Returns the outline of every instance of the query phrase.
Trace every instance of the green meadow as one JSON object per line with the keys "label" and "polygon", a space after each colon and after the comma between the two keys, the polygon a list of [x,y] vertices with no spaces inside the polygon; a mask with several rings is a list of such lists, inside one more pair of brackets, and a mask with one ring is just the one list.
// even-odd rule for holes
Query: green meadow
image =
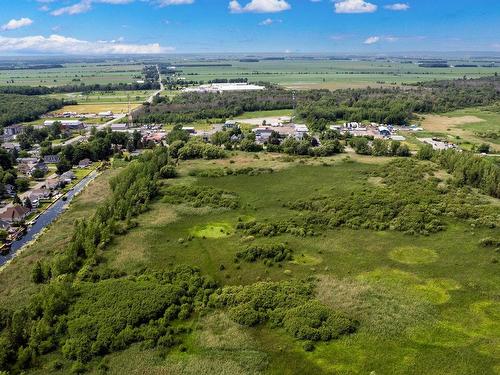
{"label": "green meadow", "polygon": [[[187,173],[192,167],[189,162],[180,166],[184,176],[174,183],[221,189],[239,197],[239,208],[231,210],[206,206],[194,207],[187,202],[175,205],[159,202],[154,203],[151,210],[139,218],[139,226],[123,237],[118,237],[105,253],[106,266],[122,270],[129,274],[170,269],[179,264],[195,265],[222,285],[251,285],[256,282],[314,278],[316,285],[315,294],[322,303],[357,319],[361,325],[356,333],[328,342],[316,343],[314,351],[304,351],[304,341],[293,339],[282,330],[263,325],[248,329],[233,322],[224,311],[215,311],[196,317],[190,324],[192,332],[185,337],[182,350],[175,349],[163,356],[150,349],[142,350],[137,346],[105,357],[111,373],[152,373],[193,374],[198,372],[214,374],[460,374],[498,374],[500,326],[500,275],[494,250],[478,247],[480,239],[497,235],[493,229],[475,227],[462,220],[446,219],[446,230],[424,236],[412,235],[390,230],[379,231],[346,228],[326,229],[313,236],[282,234],[273,237],[249,236],[237,229],[240,222],[268,222],[291,219],[301,214],[284,207],[284,203],[312,196],[330,194],[353,197],[374,185],[368,175],[381,165],[337,160],[326,166],[290,162],[279,167],[277,172],[255,176],[243,175],[212,178],[188,177]],[[234,262],[236,252],[252,245],[267,245],[279,242],[293,248],[293,260],[274,264]],[[216,168],[205,161],[205,168]]]}
{"label": "green meadow", "polygon": [[[285,86],[299,89],[304,88],[326,88],[331,89],[353,87],[365,87],[370,85],[414,83],[424,81],[461,78],[464,76],[478,78],[482,76],[491,75],[500,70],[499,66],[491,68],[479,67],[424,68],[414,64],[407,64],[396,61],[384,60],[365,61],[361,60],[349,60],[343,61],[323,59],[309,60],[261,60],[257,62],[247,62],[224,60],[212,64],[231,64],[231,66],[191,66],[187,67],[179,66],[180,75],[190,80],[205,81],[220,79],[248,78],[252,82],[258,81],[271,82]],[[176,65],[176,61],[172,61],[172,65]],[[186,64],[185,60],[178,64]],[[193,65],[198,62],[188,62]]]}
{"label": "green meadow", "polygon": [[[122,274],[128,282],[173,269],[180,264],[194,266],[224,289],[308,280],[314,285],[312,298],[323,306],[357,322],[355,331],[329,340],[309,341],[295,337],[285,328],[266,323],[249,326],[237,324],[230,309],[215,307],[196,310],[189,319],[172,322],[180,329],[179,344],[164,349],[140,342],[93,359],[84,365],[71,362],[58,349],[41,356],[27,374],[60,374],[85,372],[91,374],[305,374],[498,375],[500,368],[500,276],[497,249],[479,244],[485,238],[498,239],[498,231],[471,219],[460,219],[455,215],[439,216],[442,226],[424,235],[406,233],[392,228],[373,230],[362,224],[330,227],[312,226],[304,232],[293,230],[249,234],[245,229],[253,223],[302,223],[310,214],[293,207],[300,202],[321,202],[321,206],[338,199],[363,200],[374,190],[392,195],[401,178],[408,178],[408,192],[400,194],[403,202],[420,181],[410,176],[425,172],[425,179],[436,183],[421,188],[430,195],[450,194],[448,204],[453,205],[454,189],[432,163],[405,161],[399,165],[410,169],[380,177],[385,171],[394,170],[394,158],[357,157],[299,158],[262,153],[258,155],[235,153],[225,160],[196,160],[179,162],[177,179],[161,180],[160,194],[147,211],[134,218],[136,225],[125,234],[115,236],[110,244],[99,254],[100,262],[94,269],[95,274],[113,273],[117,276],[99,282],[75,281],[82,291],[75,306],[92,306],[94,288],[119,281]],[[128,163],[121,160],[91,184],[44,234],[0,273],[0,303],[7,308],[28,305],[29,297],[42,287],[31,282],[29,269],[40,259],[50,259],[58,255],[70,239],[73,220],[90,215],[109,193],[108,181]],[[469,190],[468,197],[481,207],[485,219],[498,212],[498,201]],[[222,168],[254,167],[252,173],[219,174]],[[281,257],[267,254],[277,243],[292,255]],[[365,219],[376,222],[378,214],[367,205]],[[407,212],[409,223],[414,213]]]}

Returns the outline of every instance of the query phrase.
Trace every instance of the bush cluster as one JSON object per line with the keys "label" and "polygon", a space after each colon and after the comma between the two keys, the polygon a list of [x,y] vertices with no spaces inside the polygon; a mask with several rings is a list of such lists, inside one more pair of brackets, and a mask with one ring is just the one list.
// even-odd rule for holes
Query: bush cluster
{"label": "bush cluster", "polygon": [[309,211],[310,215],[305,217],[305,223],[313,227],[318,225],[331,228],[340,227],[401,231],[410,234],[421,234],[425,235],[443,230],[445,226],[447,216],[462,219],[466,219],[476,224],[493,228],[500,225],[500,215],[474,194],[461,189],[441,188],[437,179],[429,178],[433,172],[431,166],[420,164],[410,159],[400,159],[392,162],[384,167],[375,175],[383,178],[384,187],[375,186],[354,192],[350,195],[330,195],[303,199],[286,204],[291,209],[301,211]]}
{"label": "bush cluster", "polygon": [[192,170],[187,173],[191,176],[202,177],[222,177],[230,175],[242,175],[255,176],[263,174],[269,174],[274,172],[273,168],[253,167],[238,168],[234,169],[225,167],[227,168],[196,169]]}
{"label": "bush cluster", "polygon": [[291,219],[274,222],[258,222],[254,221],[246,222],[241,222],[237,224],[237,229],[242,230],[247,235],[271,237],[287,233],[302,237],[315,235],[314,231],[312,226],[294,219]]}
{"label": "bush cluster", "polygon": [[255,262],[261,260],[267,263],[266,264],[270,266],[274,263],[279,263],[284,261],[288,261],[293,259],[293,253],[292,249],[288,246],[284,244],[273,244],[269,245],[265,245],[259,246],[257,245],[248,247],[245,249],[237,252],[235,256],[235,262],[239,262],[240,260],[248,262]]}
{"label": "bush cluster", "polygon": [[295,338],[313,341],[328,341],[349,333],[355,332],[358,326],[356,322],[341,314],[328,308],[313,298],[314,285],[310,282],[296,281],[283,281],[279,282],[262,282],[245,286],[233,286],[222,288],[212,295],[210,301],[210,306],[228,308],[228,312],[231,319],[242,325],[251,327],[268,322],[272,327],[282,327]]}
{"label": "bush cluster", "polygon": [[205,207],[220,208],[235,209],[239,207],[239,198],[233,193],[216,188],[207,186],[187,185],[174,185],[166,188],[163,192],[163,202],[173,204],[188,204],[194,207]]}

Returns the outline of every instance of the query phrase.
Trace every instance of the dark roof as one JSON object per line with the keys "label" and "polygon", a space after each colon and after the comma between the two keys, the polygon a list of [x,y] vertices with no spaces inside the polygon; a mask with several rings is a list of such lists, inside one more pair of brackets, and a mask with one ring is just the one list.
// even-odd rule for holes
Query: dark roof
{"label": "dark roof", "polygon": [[11,207],[7,208],[7,209],[4,213],[0,214],[0,219],[13,221],[23,218],[27,214],[31,211],[25,207],[18,205]]}

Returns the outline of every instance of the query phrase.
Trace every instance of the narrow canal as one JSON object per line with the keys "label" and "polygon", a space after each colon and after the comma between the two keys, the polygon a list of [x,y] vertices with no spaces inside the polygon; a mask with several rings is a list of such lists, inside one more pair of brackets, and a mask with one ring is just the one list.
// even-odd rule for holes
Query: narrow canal
{"label": "narrow canal", "polygon": [[93,171],[72,188],[73,189],[66,194],[66,200],[60,199],[57,201],[43,213],[39,216],[35,224],[28,228],[24,236],[13,242],[9,254],[4,256],[0,255],[0,266],[1,266],[14,257],[19,249],[34,239],[36,235],[53,222],[65,209],[69,203],[80,191],[84,189],[86,185],[94,179],[99,174],[95,171]]}

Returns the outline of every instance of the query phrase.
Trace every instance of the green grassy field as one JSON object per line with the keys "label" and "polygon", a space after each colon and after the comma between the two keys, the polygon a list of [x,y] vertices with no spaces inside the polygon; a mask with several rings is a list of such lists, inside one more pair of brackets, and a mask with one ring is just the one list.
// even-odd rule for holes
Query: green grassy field
{"label": "green grassy field", "polygon": [[449,139],[453,142],[458,144],[465,149],[471,149],[473,145],[477,145],[483,143],[488,143],[495,152],[500,152],[500,111],[497,104],[495,106],[471,108],[463,109],[440,115],[429,115],[421,122],[425,132],[415,134],[419,137],[435,136]]}
{"label": "green grassy field", "polygon": [[[238,153],[226,160],[181,162],[178,169],[182,177],[164,182],[163,192],[170,185],[186,185],[221,189],[238,197],[239,207],[232,210],[205,206],[194,207],[188,203],[173,205],[157,199],[149,211],[137,217],[139,226],[123,236],[117,236],[104,252],[102,266],[132,275],[172,269],[179,264],[191,264],[223,285],[251,285],[259,281],[279,281],[313,277],[316,281],[315,296],[327,306],[345,313],[359,321],[358,332],[332,341],[315,344],[315,351],[304,351],[304,342],[293,338],[283,330],[264,325],[248,328],[236,324],[223,309],[209,310],[185,323],[191,329],[182,337],[183,345],[166,352],[137,344],[88,364],[89,374],[100,374],[104,367],[108,374],[410,374],[496,375],[499,369],[500,309],[500,275],[493,250],[479,247],[479,239],[498,236],[495,230],[448,218],[446,230],[426,236],[411,235],[389,230],[381,231],[342,228],[324,230],[312,237],[283,234],[273,237],[248,236],[237,229],[238,223],[251,221],[270,222],[294,218],[303,214],[284,207],[285,203],[315,196],[336,195],[353,197],[376,186],[383,186],[379,180],[370,176],[391,159],[385,158],[360,157],[355,161],[345,159],[345,155],[322,159],[283,158],[279,155],[262,154],[257,158],[250,154]],[[110,170],[98,179],[76,199],[69,210],[37,241],[0,274],[0,282],[7,286],[0,291],[0,303],[5,306],[24,304],[37,287],[28,281],[29,272],[20,272],[38,259],[55,255],[69,239],[71,220],[89,214],[108,192],[107,181],[117,170]],[[261,263],[233,262],[236,252],[250,245],[265,245],[277,242],[286,243],[293,251],[293,259],[270,266]],[[238,168],[247,166],[273,168],[276,172],[257,176],[241,175],[213,178],[192,176],[192,170],[220,168],[224,166]],[[65,373],[66,367],[59,371],[53,370],[48,364],[61,357],[58,351],[44,357],[39,369],[28,372],[34,374]]]}
{"label": "green grassy field", "polygon": [[258,81],[271,82],[294,88],[326,88],[331,89],[353,87],[364,87],[369,85],[413,83],[423,81],[461,78],[465,75],[472,78],[493,74],[500,71],[500,67],[492,68],[479,67],[475,68],[423,68],[413,64],[402,64],[398,62],[380,61],[343,61],[317,60],[311,61],[288,60],[284,61],[263,61],[251,63],[235,61],[222,61],[233,66],[187,67],[179,67],[180,75],[190,80],[207,81],[219,78],[247,78],[251,81]]}
{"label": "green grassy field", "polygon": [[124,83],[132,83],[141,78],[143,66],[142,64],[133,65],[108,63],[104,64],[78,63],[68,63],[62,68],[34,70],[6,70],[0,71],[0,85],[9,85],[48,86],[58,86],[70,84],[74,84],[78,85],[83,82],[88,85],[93,84]]}

